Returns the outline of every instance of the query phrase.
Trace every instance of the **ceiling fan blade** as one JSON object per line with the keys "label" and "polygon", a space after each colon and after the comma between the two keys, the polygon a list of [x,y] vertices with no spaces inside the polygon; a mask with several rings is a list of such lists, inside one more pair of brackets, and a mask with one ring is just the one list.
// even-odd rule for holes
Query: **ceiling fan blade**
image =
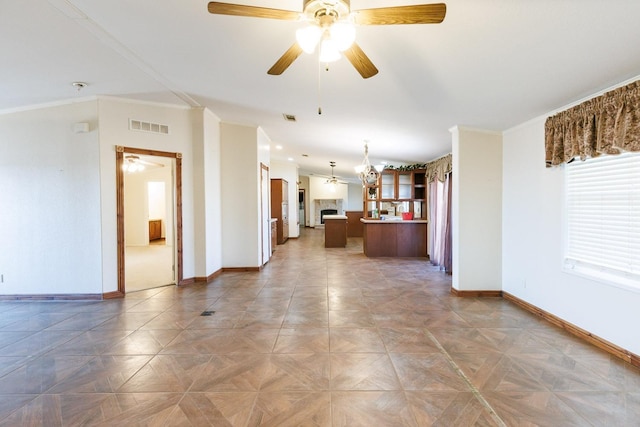
{"label": "ceiling fan blade", "polygon": [[268,71],[268,74],[273,75],[279,75],[283,73],[300,55],[303,51],[301,47],[296,43],[294,43],[276,62]]}
{"label": "ceiling fan blade", "polygon": [[298,20],[300,16],[299,12],[277,9],[259,7],[217,2],[208,2],[208,11],[213,14],[240,16],[266,18],[286,20]]}
{"label": "ceiling fan blade", "polygon": [[365,9],[354,11],[355,23],[362,25],[384,25],[407,24],[433,24],[440,23],[444,20],[446,13],[446,4],[442,3],[429,4],[406,6]]}
{"label": "ceiling fan blade", "polygon": [[354,42],[351,47],[344,51],[343,53],[364,79],[369,78],[377,74],[378,70],[375,66],[359,46]]}

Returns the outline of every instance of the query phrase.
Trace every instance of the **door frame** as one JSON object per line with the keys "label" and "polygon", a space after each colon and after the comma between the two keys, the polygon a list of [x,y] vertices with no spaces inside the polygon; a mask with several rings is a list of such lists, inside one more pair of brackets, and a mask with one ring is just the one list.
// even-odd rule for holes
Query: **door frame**
{"label": "door frame", "polygon": [[[303,216],[304,228],[309,227],[306,215],[307,215],[307,204],[306,193],[306,189],[298,187],[298,197],[302,192],[303,196]],[[299,197],[298,200],[298,227],[300,227],[299,208]]]}
{"label": "door frame", "polygon": [[175,244],[177,270],[176,275],[176,284],[181,285],[183,281],[183,243],[182,220],[182,153],[174,152],[167,152],[154,150],[120,146],[116,146],[116,196],[117,204],[116,208],[117,222],[117,292],[109,297],[123,297],[125,294],[125,244],[124,221],[124,172],[122,168],[124,161],[124,153],[172,158],[175,159],[174,192],[174,219],[176,227]]}
{"label": "door frame", "polygon": [[[265,244],[264,239],[266,230],[270,230],[270,213],[271,209],[270,204],[270,182],[269,167],[261,162],[260,165],[260,216],[261,220],[260,235],[261,256],[260,267],[261,269],[270,259],[272,251],[271,244],[271,239],[268,240],[268,247],[269,251],[266,255],[264,249]],[[264,194],[263,188],[266,182],[267,189],[267,194]],[[264,210],[265,201],[267,205],[266,218]],[[266,179],[264,178],[266,173]]]}

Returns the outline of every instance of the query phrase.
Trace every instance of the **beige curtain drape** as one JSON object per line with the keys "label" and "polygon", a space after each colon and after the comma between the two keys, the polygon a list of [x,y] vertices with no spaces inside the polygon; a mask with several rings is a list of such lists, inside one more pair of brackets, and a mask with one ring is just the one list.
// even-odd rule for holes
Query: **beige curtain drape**
{"label": "beige curtain drape", "polygon": [[439,266],[448,273],[452,272],[451,252],[451,246],[452,242],[451,233],[451,193],[452,155],[450,154],[426,164],[426,180],[428,184],[429,194],[429,234],[430,259],[433,264]]}
{"label": "beige curtain drape", "polygon": [[618,154],[629,151],[640,151],[640,80],[606,93],[548,118],[545,124],[545,159],[547,167],[555,166],[569,162],[576,158],[583,160],[589,157],[596,157],[603,154]]}
{"label": "beige curtain drape", "polygon": [[438,179],[439,181],[444,182],[446,178],[446,175],[452,171],[452,153],[445,156],[428,163],[427,162],[426,169],[426,179],[428,183],[433,181],[434,179]]}

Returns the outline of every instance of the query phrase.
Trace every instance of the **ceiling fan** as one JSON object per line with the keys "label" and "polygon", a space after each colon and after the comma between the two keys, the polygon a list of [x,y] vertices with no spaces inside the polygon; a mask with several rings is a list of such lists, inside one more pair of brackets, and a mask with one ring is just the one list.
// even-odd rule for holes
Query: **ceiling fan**
{"label": "ceiling fan", "polygon": [[122,166],[123,171],[131,173],[140,172],[146,169],[146,167],[150,167],[154,168],[159,167],[164,167],[164,165],[160,163],[152,162],[141,159],[138,155],[125,155]]}
{"label": "ceiling fan", "polygon": [[326,180],[325,184],[329,184],[335,186],[338,184],[347,184],[346,182],[338,180],[338,179],[339,178],[334,175],[334,169],[336,165],[336,161],[330,161],[331,173],[331,177]]}
{"label": "ceiling fan", "polygon": [[340,58],[341,51],[364,79],[377,75],[379,71],[355,41],[355,25],[385,25],[442,23],[446,13],[446,5],[442,3],[363,9],[351,11],[349,0],[303,0],[303,12],[242,5],[212,1],[208,3],[208,11],[213,14],[264,18],[299,21],[306,21],[309,25],[296,31],[296,41],[275,63],[267,72],[271,75],[280,75],[304,52],[313,53],[318,45],[320,46],[320,62],[332,62]]}

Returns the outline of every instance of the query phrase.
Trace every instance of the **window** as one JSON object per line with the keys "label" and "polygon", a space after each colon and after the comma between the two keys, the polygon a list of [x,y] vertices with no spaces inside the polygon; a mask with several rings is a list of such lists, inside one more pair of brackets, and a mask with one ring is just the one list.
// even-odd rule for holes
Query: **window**
{"label": "window", "polygon": [[604,156],[583,161],[577,160],[566,165],[567,198],[567,242],[565,262],[566,268],[589,277],[632,287],[640,291],[640,153],[627,153],[619,155]]}

